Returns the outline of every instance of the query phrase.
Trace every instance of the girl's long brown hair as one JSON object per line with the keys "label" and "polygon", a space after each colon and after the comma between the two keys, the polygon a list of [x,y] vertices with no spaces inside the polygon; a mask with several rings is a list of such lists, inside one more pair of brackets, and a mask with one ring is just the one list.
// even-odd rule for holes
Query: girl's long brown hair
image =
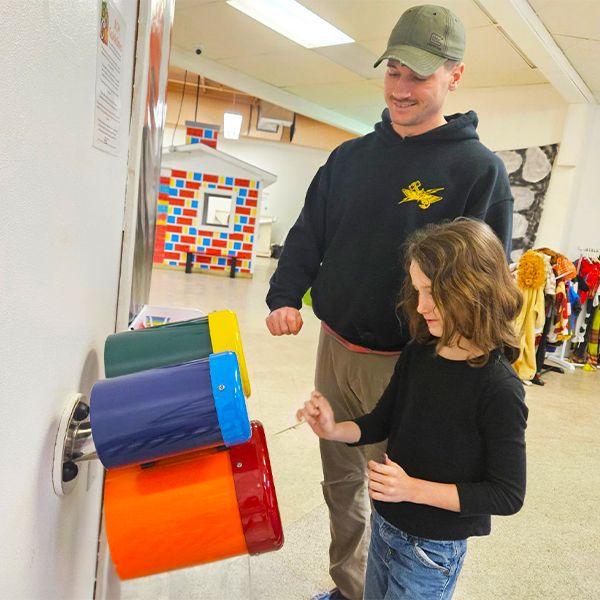
{"label": "girl's long brown hair", "polygon": [[509,271],[504,250],[494,231],[483,222],[462,218],[451,222],[430,225],[415,232],[407,241],[405,247],[405,268],[407,274],[401,292],[398,306],[407,316],[411,337],[422,343],[433,339],[423,318],[417,311],[418,295],[408,274],[411,262],[415,261],[423,272],[431,281],[431,293],[437,308],[443,319],[443,335],[437,340],[436,349],[457,344],[462,339],[468,340],[485,354],[468,361],[473,366],[481,366],[487,363],[491,350],[500,349],[511,363],[519,356],[519,342],[514,332],[513,322],[519,313],[522,305],[522,295]]}

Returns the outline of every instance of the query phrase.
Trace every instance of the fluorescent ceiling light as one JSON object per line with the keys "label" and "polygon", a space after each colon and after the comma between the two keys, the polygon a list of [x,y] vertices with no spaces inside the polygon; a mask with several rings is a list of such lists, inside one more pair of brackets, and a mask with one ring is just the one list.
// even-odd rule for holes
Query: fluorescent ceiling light
{"label": "fluorescent ceiling light", "polygon": [[317,15],[294,0],[227,0],[228,4],[252,18],[299,44],[307,48],[312,48],[352,43],[353,39]]}
{"label": "fluorescent ceiling light", "polygon": [[243,117],[241,113],[225,112],[224,115],[224,120],[223,137],[227,139],[239,139]]}

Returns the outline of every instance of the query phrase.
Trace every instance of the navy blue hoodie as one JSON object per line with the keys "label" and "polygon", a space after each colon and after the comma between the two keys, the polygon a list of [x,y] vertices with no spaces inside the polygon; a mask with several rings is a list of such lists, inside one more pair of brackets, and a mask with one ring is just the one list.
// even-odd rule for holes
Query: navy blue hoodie
{"label": "navy blue hoodie", "polygon": [[394,131],[386,108],[373,133],[346,142],[336,148],[315,176],[308,190],[301,214],[287,236],[277,268],[271,279],[266,302],[271,310],[286,306],[300,308],[302,296],[312,286],[313,309],[317,317],[350,342],[372,349],[385,351],[402,349],[409,339],[407,327],[397,318],[395,307],[399,290],[405,274],[402,265],[401,249],[407,237],[414,231],[429,223],[467,216],[484,220],[495,230],[509,255],[511,240],[513,201],[506,171],[502,161],[481,143],[476,132],[477,116],[474,111],[445,117],[448,123],[420,135],[403,138]]}

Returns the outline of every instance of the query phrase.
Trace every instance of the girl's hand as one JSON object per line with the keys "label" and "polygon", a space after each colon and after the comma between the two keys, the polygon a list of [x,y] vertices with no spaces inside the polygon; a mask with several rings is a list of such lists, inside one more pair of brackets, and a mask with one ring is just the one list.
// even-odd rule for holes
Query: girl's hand
{"label": "girl's hand", "polygon": [[304,404],[304,408],[299,409],[296,414],[298,421],[300,421],[304,418],[318,437],[325,439],[331,439],[337,425],[335,420],[333,411],[327,399],[317,391],[313,391],[309,399]]}
{"label": "girl's hand", "polygon": [[385,502],[397,502],[410,501],[413,485],[412,487],[413,480],[404,470],[401,466],[394,462],[385,454],[385,463],[378,463],[372,460],[368,462],[369,495],[372,499]]}

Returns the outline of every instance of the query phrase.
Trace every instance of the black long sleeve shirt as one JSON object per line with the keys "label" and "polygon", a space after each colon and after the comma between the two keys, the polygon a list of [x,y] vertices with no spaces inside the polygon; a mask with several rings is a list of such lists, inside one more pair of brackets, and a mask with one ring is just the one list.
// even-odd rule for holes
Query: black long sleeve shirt
{"label": "black long sleeve shirt", "polygon": [[405,276],[402,265],[401,247],[411,233],[427,224],[466,216],[486,221],[497,234],[509,254],[511,243],[513,200],[507,174],[501,159],[480,143],[476,130],[478,117],[472,111],[447,117],[447,124],[416,136],[402,138],[393,130],[386,108],[373,133],[346,142],[334,150],[325,165],[319,169],[308,190],[303,210],[288,235],[267,295],[267,303],[271,311],[285,306],[301,308],[303,294],[310,286],[314,313],[347,341],[376,350],[400,350],[409,340],[408,328],[397,320],[395,308],[397,293]]}
{"label": "black long sleeve shirt", "polygon": [[409,502],[373,502],[377,512],[395,527],[415,536],[441,540],[459,539],[490,534],[490,515],[508,515],[519,511],[524,500],[526,479],[525,432],[528,410],[524,402],[524,389],[514,370],[499,351],[492,352],[488,363],[482,367],[472,367],[465,361],[452,361],[436,355],[432,344],[412,343],[408,344],[399,359],[389,384],[375,409],[355,421],[362,432],[358,445],[374,443],[388,439],[388,456],[405,470],[409,476],[430,481],[457,484],[461,513]]}

